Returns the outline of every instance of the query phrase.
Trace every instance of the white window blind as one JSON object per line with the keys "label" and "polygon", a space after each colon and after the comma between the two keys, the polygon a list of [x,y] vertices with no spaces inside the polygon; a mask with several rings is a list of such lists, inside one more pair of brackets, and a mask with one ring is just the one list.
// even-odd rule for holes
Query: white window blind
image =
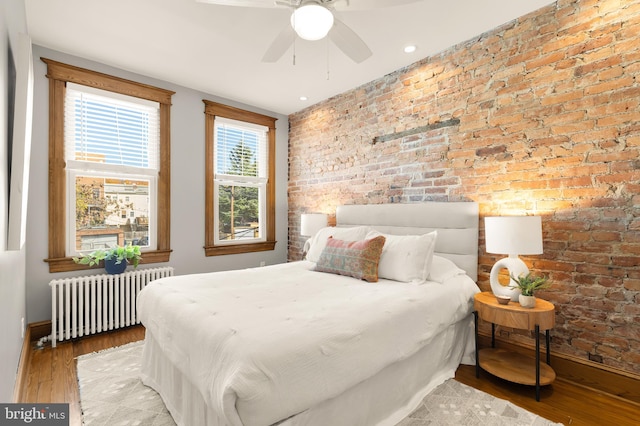
{"label": "white window blind", "polygon": [[214,123],[215,157],[215,180],[228,180],[259,183],[266,183],[268,167],[267,138],[268,127],[234,120],[216,116]]}
{"label": "white window blind", "polygon": [[67,83],[65,102],[65,159],[77,165],[70,164],[71,168],[96,168],[123,167],[131,167],[155,172],[159,166],[159,103],[70,83]]}

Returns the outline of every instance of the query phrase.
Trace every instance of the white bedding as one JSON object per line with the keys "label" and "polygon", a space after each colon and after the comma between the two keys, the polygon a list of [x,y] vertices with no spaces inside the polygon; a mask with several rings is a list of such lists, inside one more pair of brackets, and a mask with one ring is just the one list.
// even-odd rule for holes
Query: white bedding
{"label": "white bedding", "polygon": [[416,353],[443,329],[467,317],[472,311],[473,295],[480,290],[467,275],[460,274],[449,277],[444,283],[428,282],[420,284],[381,280],[377,283],[368,283],[351,278],[311,271],[315,263],[305,261],[246,270],[172,277],[154,281],[139,294],[138,309],[142,322],[164,354],[199,391],[207,404],[229,425],[269,425],[301,412],[341,393],[389,366]]}

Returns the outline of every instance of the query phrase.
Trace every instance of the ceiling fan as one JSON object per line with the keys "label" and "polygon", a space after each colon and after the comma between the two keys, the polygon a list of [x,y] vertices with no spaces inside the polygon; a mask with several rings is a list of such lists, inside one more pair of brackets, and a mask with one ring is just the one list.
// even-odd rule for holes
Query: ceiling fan
{"label": "ceiling fan", "polygon": [[365,42],[350,28],[340,20],[335,17],[334,11],[357,10],[364,10],[413,3],[420,0],[260,0],[195,0],[199,2],[219,5],[264,8],[284,7],[293,9],[289,24],[278,34],[265,53],[262,59],[263,62],[275,62],[281,58],[287,50],[294,42],[295,35],[306,40],[321,40],[327,35],[338,48],[356,63],[361,63],[373,54]]}

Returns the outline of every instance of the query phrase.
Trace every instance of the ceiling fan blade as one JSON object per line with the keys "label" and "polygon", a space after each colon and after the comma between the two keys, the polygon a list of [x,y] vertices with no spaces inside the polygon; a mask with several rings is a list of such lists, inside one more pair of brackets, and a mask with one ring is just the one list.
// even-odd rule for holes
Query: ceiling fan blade
{"label": "ceiling fan blade", "polygon": [[[378,8],[389,7],[413,3],[423,0],[323,0],[319,0],[318,3],[332,9],[340,11],[361,10],[366,10]],[[287,7],[295,8],[301,4],[301,0],[195,0],[196,2],[203,3],[227,6],[248,7],[264,8]]]}
{"label": "ceiling fan blade", "polygon": [[350,58],[357,63],[361,63],[372,55],[371,51],[364,41],[350,28],[340,20],[334,18],[334,25],[328,35],[338,48]]}
{"label": "ceiling fan blade", "polygon": [[423,0],[336,0],[331,5],[334,10],[341,11],[368,10],[372,9],[396,6],[413,3]]}
{"label": "ceiling fan blade", "polygon": [[276,4],[275,0],[196,0],[196,2],[203,3],[219,5],[228,6],[248,7],[267,8],[281,7],[281,5]]}
{"label": "ceiling fan blade", "polygon": [[267,62],[271,63],[279,60],[293,43],[295,35],[293,28],[288,24],[277,36],[271,44],[265,53],[262,59],[262,62]]}

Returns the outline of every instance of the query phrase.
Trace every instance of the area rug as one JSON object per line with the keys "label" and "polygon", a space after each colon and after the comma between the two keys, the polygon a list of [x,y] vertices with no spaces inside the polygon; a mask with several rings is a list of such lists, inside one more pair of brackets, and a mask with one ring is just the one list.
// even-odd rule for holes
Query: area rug
{"label": "area rug", "polygon": [[[77,359],[77,367],[82,411],[83,425],[94,426],[132,425],[139,426],[170,426],[175,424],[159,395],[150,388],[143,385],[138,377],[143,346],[142,342],[134,342],[123,346],[81,356]],[[423,400],[418,408],[401,422],[397,426],[484,425],[528,425],[535,426],[558,425],[503,400],[450,379],[436,388]]]}

